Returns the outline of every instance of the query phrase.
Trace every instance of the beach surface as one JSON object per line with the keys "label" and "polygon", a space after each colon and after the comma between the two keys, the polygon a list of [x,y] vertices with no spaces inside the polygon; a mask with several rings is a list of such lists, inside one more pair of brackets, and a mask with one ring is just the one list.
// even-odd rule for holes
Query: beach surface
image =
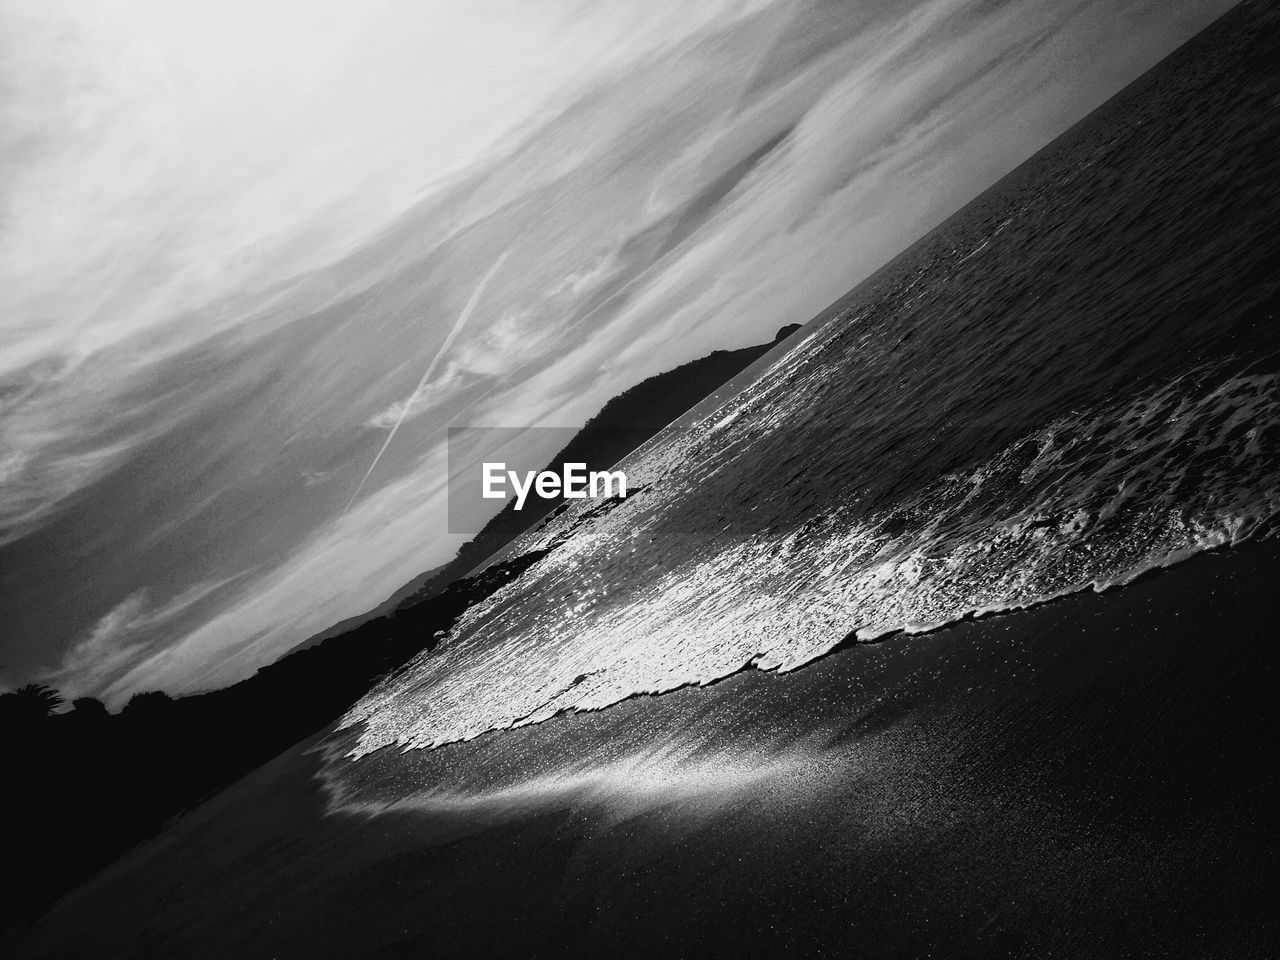
{"label": "beach surface", "polygon": [[789,675],[749,670],[709,687],[687,689],[425,751],[382,750],[354,763],[340,759],[342,739],[319,737],[283,755],[180,821],[65,900],[10,952],[14,957],[131,956],[649,956],[775,956],[790,950],[833,956],[1270,956],[1277,941],[1275,892],[1279,651],[1274,641],[1280,546],[1266,543],[1198,557],[1125,587],[1073,596],[1037,608],[844,648]]}

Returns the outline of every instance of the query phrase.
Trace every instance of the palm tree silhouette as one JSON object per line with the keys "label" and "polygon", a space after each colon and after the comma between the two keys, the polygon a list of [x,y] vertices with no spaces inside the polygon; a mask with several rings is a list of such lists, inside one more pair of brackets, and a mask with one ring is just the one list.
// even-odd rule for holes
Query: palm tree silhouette
{"label": "palm tree silhouette", "polygon": [[56,689],[35,683],[30,683],[10,693],[0,696],[0,713],[18,717],[33,719],[44,719],[51,715],[63,702],[63,698]]}

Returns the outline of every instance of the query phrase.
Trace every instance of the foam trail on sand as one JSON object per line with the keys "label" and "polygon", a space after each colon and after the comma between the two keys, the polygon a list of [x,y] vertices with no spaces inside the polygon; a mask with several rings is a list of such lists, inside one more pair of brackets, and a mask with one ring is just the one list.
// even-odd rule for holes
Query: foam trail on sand
{"label": "foam trail on sand", "polygon": [[480,299],[486,286],[510,254],[510,250],[503,252],[485,274],[462,310],[454,326],[428,365],[414,390],[406,400],[394,425],[357,487],[344,510],[344,514],[349,510],[394,438],[413,403],[436,368],[441,358],[446,354],[456,337],[462,330]]}

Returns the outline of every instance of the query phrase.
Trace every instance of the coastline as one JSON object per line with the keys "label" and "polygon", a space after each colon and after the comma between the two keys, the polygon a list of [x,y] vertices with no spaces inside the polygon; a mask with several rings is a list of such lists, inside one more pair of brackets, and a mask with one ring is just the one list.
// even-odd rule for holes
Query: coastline
{"label": "coastline", "polygon": [[73,956],[89,949],[205,955],[373,955],[409,950],[463,956],[520,943],[533,955],[648,955],[656,949],[748,955],[857,942],[867,954],[991,955],[1002,952],[1104,956],[1135,950],[1181,956],[1261,954],[1275,931],[1264,892],[1278,846],[1269,804],[1280,776],[1266,731],[1279,719],[1280,652],[1268,641],[1280,545],[1266,541],[1199,556],[1113,591],[1080,593],[1028,610],[851,646],[789,674],[747,671],[716,685],[646,698],[426,751],[383,751],[327,771],[347,793],[340,813],[314,778],[342,736],[297,746],[176,823],[64,900],[15,947],[15,956]]}

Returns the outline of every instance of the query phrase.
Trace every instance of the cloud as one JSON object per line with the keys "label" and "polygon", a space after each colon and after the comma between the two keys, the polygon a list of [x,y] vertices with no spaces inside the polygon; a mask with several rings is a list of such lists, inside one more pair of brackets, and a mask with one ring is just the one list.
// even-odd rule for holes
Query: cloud
{"label": "cloud", "polygon": [[[7,392],[39,386],[42,429],[0,439],[8,473],[19,460],[48,464],[69,435],[82,447],[90,432],[106,433],[93,411],[137,391],[174,358],[228,332],[253,332],[305,318],[281,291],[291,285],[327,286],[316,274],[359,253],[406,213],[507,152],[530,127],[606,77],[736,11],[737,3],[708,3],[691,12],[672,0],[647,5],[499,2],[480,4],[373,2],[355,5],[335,0],[237,0],[205,7],[154,0],[107,0],[71,5],[18,0],[4,6],[0,24],[0,230],[0,419]],[[98,467],[76,471],[42,503],[27,502],[45,483],[37,475],[10,508],[22,523],[46,517],[54,503],[102,475]],[[97,382],[77,386],[74,380],[90,364]],[[360,280],[370,284],[386,277],[385,262]],[[79,453],[107,469],[120,459]],[[484,213],[469,207],[453,230]],[[51,393],[85,402],[49,402]]]}
{"label": "cloud", "polygon": [[240,296],[335,261],[397,217],[411,202],[479,161],[533,118],[596,77],[723,16],[727,4],[705,4],[690,15],[674,3],[656,3],[643,13],[613,2],[587,8],[575,2],[466,4],[377,1],[355,5],[335,0],[230,0],[215,6],[175,5],[164,0],[110,0],[66,6],[30,1],[7,5],[4,116],[19,147],[1,160],[6,228],[1,239],[7,331],[20,333],[0,373],[52,352],[83,356],[233,294]]}
{"label": "cloud", "polygon": [[306,486],[309,487],[327,482],[332,476],[332,471],[324,471],[305,469],[300,472]]}
{"label": "cloud", "polygon": [[479,383],[499,381],[548,356],[566,336],[566,318],[574,316],[583,302],[599,291],[616,270],[616,257],[611,253],[596,256],[583,265],[554,280],[545,289],[532,291],[520,304],[490,311],[497,317],[460,342],[444,359],[444,369],[409,396],[393,402],[364,422],[367,427],[382,430],[391,429],[403,420],[433,412],[456,396]]}
{"label": "cloud", "polygon": [[48,673],[42,678],[56,684],[67,699],[98,692],[143,659],[157,641],[153,631],[167,624],[235,578],[217,582],[196,584],[161,605],[150,606],[147,589],[141,589],[131,594],[102,616],[83,639],[66,651],[58,668]]}
{"label": "cloud", "polygon": [[58,670],[50,674],[48,678],[59,683],[69,697],[79,696],[84,691],[94,689],[106,680],[132,663],[146,644],[133,638],[136,630],[145,623],[146,591],[140,590],[124,600],[102,617],[85,638],[67,651]]}
{"label": "cloud", "polygon": [[[386,595],[427,568],[422,560],[424,531],[440,531],[447,527],[443,451],[432,449],[421,469],[391,482],[364,499],[317,534],[280,566],[256,578],[244,596],[163,647],[143,653],[103,691],[109,704],[122,703],[132,692],[153,689],[189,691],[224,685],[249,675],[306,637],[371,606],[367,599],[391,583]],[[451,546],[454,550],[467,538],[454,535]]]}

